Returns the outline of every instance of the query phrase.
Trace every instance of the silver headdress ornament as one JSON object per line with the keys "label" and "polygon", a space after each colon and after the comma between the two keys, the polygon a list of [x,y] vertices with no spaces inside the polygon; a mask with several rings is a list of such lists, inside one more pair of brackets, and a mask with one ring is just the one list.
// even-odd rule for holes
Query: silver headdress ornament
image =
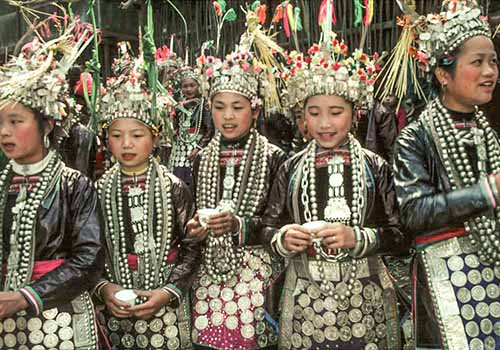
{"label": "silver headdress ornament", "polygon": [[417,95],[421,98],[425,97],[418,81],[418,71],[422,72],[430,81],[434,69],[440,62],[454,59],[450,55],[467,40],[473,37],[483,35],[491,38],[491,32],[486,17],[481,16],[481,12],[476,1],[464,0],[443,0],[441,12],[436,14],[418,15],[415,11],[415,7],[411,0],[398,2],[406,14],[398,19],[398,23],[403,29],[400,37],[382,74],[379,94],[382,99],[392,93],[401,100],[408,92],[408,82],[413,83]]}
{"label": "silver headdress ornament", "polygon": [[375,64],[378,54],[372,58],[360,50],[356,50],[349,56],[348,47],[343,41],[337,41],[335,33],[329,33],[330,43],[324,42],[314,45],[308,50],[307,55],[294,51],[289,54],[288,61],[288,69],[280,75],[284,80],[287,87],[282,96],[288,108],[292,109],[295,105],[304,103],[307,98],[316,95],[338,95],[358,106],[369,106],[373,105],[374,83],[380,68]]}
{"label": "silver headdress ornament", "polygon": [[181,68],[177,71],[178,77],[178,82],[181,83],[185,80],[190,79],[196,81],[199,85],[201,80],[199,74],[197,70],[189,66],[186,66]]}
{"label": "silver headdress ornament", "polygon": [[108,79],[106,95],[102,99],[103,106],[102,111],[103,118],[102,125],[104,129],[108,128],[114,120],[121,118],[130,118],[138,120],[150,128],[155,136],[158,134],[162,126],[161,111],[168,107],[172,107],[172,99],[162,94],[158,93],[156,103],[157,113],[152,113],[152,95],[147,86],[147,82],[144,61],[142,57],[132,58],[127,51],[126,43],[122,42],[119,45],[120,58],[116,59],[113,65],[115,76]]}
{"label": "silver headdress ornament", "polygon": [[[75,101],[70,96],[70,89],[66,77],[69,70],[80,55],[91,42],[92,28],[89,24],[81,23],[77,20],[69,22],[69,16],[59,17],[53,15],[35,31],[36,36],[34,40],[23,47],[20,54],[16,57],[12,57],[10,61],[0,69],[0,109],[4,108],[8,103],[19,102],[26,106],[39,111],[46,116],[55,120],[60,127],[70,120],[68,116],[75,105]],[[57,31],[58,36],[54,38],[51,34],[53,30]]]}
{"label": "silver headdress ornament", "polygon": [[259,19],[254,11],[248,10],[246,14],[246,23],[247,29],[240,39],[240,43],[233,52],[227,55],[223,61],[212,56],[200,56],[197,60],[197,64],[200,71],[202,93],[210,99],[219,92],[234,92],[242,95],[249,99],[253,108],[263,105],[266,114],[281,110],[280,98],[277,91],[276,72],[282,69],[275,56],[279,54],[283,55],[283,49],[270,37],[263,32]]}

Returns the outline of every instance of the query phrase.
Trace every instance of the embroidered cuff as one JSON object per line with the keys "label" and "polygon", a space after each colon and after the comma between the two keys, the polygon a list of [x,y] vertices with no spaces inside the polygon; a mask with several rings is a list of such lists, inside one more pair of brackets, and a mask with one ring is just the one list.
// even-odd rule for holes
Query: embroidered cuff
{"label": "embroidered cuff", "polygon": [[173,284],[171,283],[170,283],[165,286],[161,288],[161,289],[175,297],[175,298],[176,300],[173,299],[170,300],[170,304],[175,303],[176,301],[180,304],[183,300],[183,292]]}
{"label": "embroidered cuff", "polygon": [[28,286],[25,287],[19,290],[28,302],[30,304],[30,308],[33,312],[36,315],[40,315],[43,311],[43,302],[39,295],[38,294],[32,287]]}
{"label": "embroidered cuff", "polygon": [[496,207],[496,203],[495,198],[492,191],[492,187],[490,186],[490,182],[488,181],[488,177],[481,179],[479,182],[482,194],[487,200],[490,206],[490,207],[494,208]]}
{"label": "embroidered cuff", "polygon": [[245,244],[246,240],[246,221],[244,217],[242,217],[236,216],[237,219],[239,224],[239,230],[233,233],[232,236],[233,240],[233,244],[237,246],[242,246]]}
{"label": "embroidered cuff", "polygon": [[96,297],[101,301],[103,301],[101,293],[102,289],[105,285],[109,284],[110,282],[106,280],[100,280],[102,281],[98,282],[94,289],[92,294]]}

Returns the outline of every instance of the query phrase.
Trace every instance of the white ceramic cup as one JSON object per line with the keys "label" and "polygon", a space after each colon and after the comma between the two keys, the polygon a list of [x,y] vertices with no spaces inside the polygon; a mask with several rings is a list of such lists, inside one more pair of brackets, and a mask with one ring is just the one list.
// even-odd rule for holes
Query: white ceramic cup
{"label": "white ceramic cup", "polygon": [[304,225],[301,226],[308,231],[309,232],[310,232],[313,237],[313,241],[322,240],[322,238],[315,238],[316,234],[323,229],[327,225],[327,221],[318,220],[310,222],[302,224]]}
{"label": "white ceramic cup", "polygon": [[129,289],[124,289],[115,293],[115,298],[119,300],[127,303],[131,306],[135,306],[137,295],[133,290]]}
{"label": "white ceramic cup", "polygon": [[197,210],[197,212],[201,226],[205,228],[206,228],[208,224],[208,219],[209,221],[210,217],[220,212],[219,211],[218,209],[208,208],[203,208],[205,209],[201,209]]}

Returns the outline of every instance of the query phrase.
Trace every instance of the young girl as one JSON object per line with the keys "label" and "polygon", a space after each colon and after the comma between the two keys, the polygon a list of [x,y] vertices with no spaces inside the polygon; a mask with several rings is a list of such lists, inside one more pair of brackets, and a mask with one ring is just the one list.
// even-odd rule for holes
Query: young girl
{"label": "young girl", "polygon": [[266,294],[271,284],[274,267],[270,255],[263,249],[260,234],[261,216],[269,199],[270,182],[275,176],[284,159],[283,152],[271,144],[252,127],[259,113],[258,80],[259,67],[254,64],[252,52],[236,52],[227,56],[224,63],[212,57],[202,57],[206,64],[205,69],[214,73],[210,82],[209,96],[214,124],[219,132],[195,160],[193,170],[197,209],[216,209],[216,213],[207,218],[197,215],[189,224],[189,235],[203,242],[204,251],[201,269],[193,289],[192,312],[194,343],[213,349],[252,349],[263,348],[276,342],[276,338],[265,319]]}
{"label": "young girl", "polygon": [[200,86],[198,73],[193,69],[189,67],[185,67],[178,73],[180,76],[179,81],[183,99],[181,103],[187,113],[177,110],[173,123],[176,134],[176,142],[174,143],[168,166],[173,169],[173,173],[185,182],[190,187],[192,183],[192,163],[197,153],[206,146],[213,136],[214,130],[209,112],[206,108],[205,100],[201,95]]}
{"label": "young girl", "polygon": [[63,29],[62,35],[45,43],[42,35],[24,47],[21,54],[0,69],[0,147],[10,161],[0,175],[0,232],[2,236],[0,253],[2,290],[0,294],[0,318],[1,324],[0,347],[4,349],[33,349],[46,348],[69,349],[97,349],[97,336],[93,306],[88,290],[94,287],[100,276],[104,261],[101,245],[101,224],[98,198],[92,182],[78,171],[66,167],[52,146],[54,130],[64,126],[72,104],[65,74],[85,42],[76,36],[76,22]]}
{"label": "young girl", "polygon": [[[403,129],[396,143],[395,154],[395,180],[398,199],[401,205],[401,217],[405,232],[417,252],[413,271],[414,305],[413,315],[417,346],[432,349],[499,349],[500,305],[498,301],[500,276],[500,245],[498,239],[499,222],[500,150],[498,137],[478,107],[490,101],[498,78],[497,58],[487,23],[481,18],[479,9],[467,5],[465,1],[451,2],[440,14],[431,14],[414,27],[420,30],[431,25],[442,35],[434,36],[429,32],[415,32],[419,47],[427,47],[427,52],[418,52],[422,65],[433,78],[438,97],[429,102],[419,119]],[[421,38],[430,38],[423,43]]]}
{"label": "young girl", "polygon": [[353,124],[353,105],[369,105],[372,101],[375,66],[365,54],[348,57],[345,44],[333,39],[329,50],[325,43],[311,47],[308,59],[294,52],[289,58],[295,63],[290,70],[287,85],[289,95],[303,101],[305,121],[309,135],[314,139],[304,150],[285,163],[278,172],[263,220],[265,236],[276,254],[288,259],[281,308],[279,349],[400,349],[397,312],[394,289],[379,255],[397,251],[402,237],[399,227],[395,196],[390,167],[381,157],[362,148],[350,132]]}
{"label": "young girl", "polygon": [[[97,292],[102,298],[106,306],[104,313],[104,324],[113,349],[161,348],[166,349],[191,349],[189,309],[185,302],[194,277],[195,267],[199,264],[200,254],[195,241],[185,237],[185,226],[193,214],[192,200],[187,186],[180,180],[166,171],[151,155],[160,131],[161,122],[151,105],[151,96],[144,84],[143,61],[137,58],[127,72],[108,82],[109,90],[104,101],[105,121],[104,128],[107,132],[109,148],[118,162],[104,174],[98,185],[101,204],[104,210],[106,249],[107,254],[105,278],[97,287]],[[116,293],[125,289],[133,289],[136,295],[135,306],[120,299]],[[158,98],[158,110],[162,105]]]}

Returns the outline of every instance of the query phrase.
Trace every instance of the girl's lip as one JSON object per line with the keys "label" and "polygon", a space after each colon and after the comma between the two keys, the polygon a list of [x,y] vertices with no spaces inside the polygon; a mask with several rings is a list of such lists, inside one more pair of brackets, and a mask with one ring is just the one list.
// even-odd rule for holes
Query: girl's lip
{"label": "girl's lip", "polygon": [[127,153],[125,154],[123,154],[122,157],[124,160],[133,160],[131,159],[135,158],[135,154]]}

